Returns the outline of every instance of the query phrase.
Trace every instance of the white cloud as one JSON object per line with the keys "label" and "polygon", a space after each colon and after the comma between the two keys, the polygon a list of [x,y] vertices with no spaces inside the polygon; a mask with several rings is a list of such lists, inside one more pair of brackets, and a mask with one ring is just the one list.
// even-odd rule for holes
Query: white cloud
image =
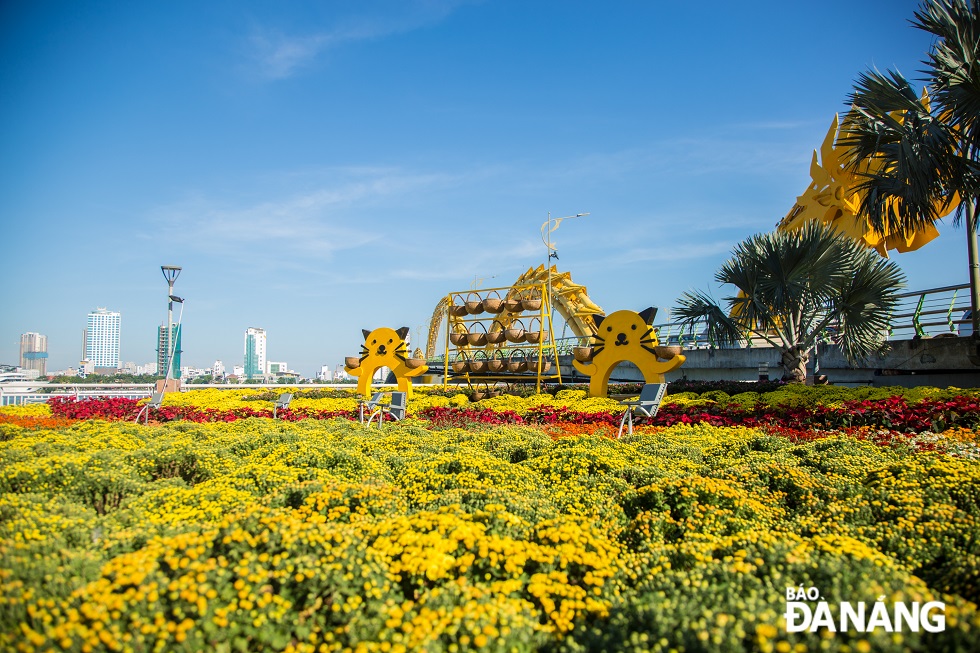
{"label": "white cloud", "polygon": [[277,267],[291,261],[298,265],[304,261],[326,259],[340,251],[357,249],[387,239],[392,224],[397,218],[378,217],[385,207],[398,204],[401,198],[452,183],[452,176],[437,174],[415,174],[387,168],[354,168],[326,170],[318,188],[305,192],[287,191],[278,196],[243,205],[231,199],[199,196],[159,209],[150,217],[156,232],[179,234],[179,241],[187,248],[211,252],[231,263],[251,262],[258,265],[263,259],[275,260]]}
{"label": "white cloud", "polygon": [[468,3],[467,0],[422,0],[393,2],[382,0],[373,2],[360,2],[353,5],[358,13],[354,15],[332,17],[333,26],[301,35],[285,33],[281,30],[263,26],[255,29],[250,39],[251,56],[262,78],[272,80],[288,78],[296,74],[306,65],[312,62],[330,50],[354,42],[384,38],[388,36],[412,31],[442,21],[460,6]]}

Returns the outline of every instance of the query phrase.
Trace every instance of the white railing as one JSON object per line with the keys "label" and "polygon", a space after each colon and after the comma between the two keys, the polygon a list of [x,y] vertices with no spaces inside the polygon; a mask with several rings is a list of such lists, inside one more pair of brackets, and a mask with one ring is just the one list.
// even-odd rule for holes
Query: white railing
{"label": "white railing", "polygon": [[94,397],[122,397],[136,399],[142,399],[150,396],[154,388],[154,384],[56,384],[44,382],[12,382],[0,384],[0,406],[21,405],[46,402],[50,398],[59,396],[79,399]]}
{"label": "white railing", "polygon": [[[43,403],[54,397],[68,397],[79,399],[102,397],[121,397],[133,399],[143,399],[151,396],[155,389],[155,384],[57,384],[42,382],[11,382],[0,384],[0,406],[21,405],[36,403]],[[295,384],[291,385],[277,384],[189,384],[181,386],[180,391],[185,392],[190,390],[211,388],[222,389],[252,389],[257,391],[281,389],[292,387],[307,389],[323,388],[332,389],[351,389],[357,387],[355,383],[343,384]],[[383,387],[384,383],[374,384]]]}

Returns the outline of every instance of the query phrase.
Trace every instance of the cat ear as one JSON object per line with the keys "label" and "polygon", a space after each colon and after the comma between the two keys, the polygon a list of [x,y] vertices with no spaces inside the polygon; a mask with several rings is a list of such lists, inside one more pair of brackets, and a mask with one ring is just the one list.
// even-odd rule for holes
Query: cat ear
{"label": "cat ear", "polygon": [[645,324],[650,325],[654,319],[659,308],[651,306],[639,313],[639,315],[643,320]]}
{"label": "cat ear", "polygon": [[362,333],[366,341],[368,337],[369,337],[371,332],[370,331],[366,329],[362,329]]}
{"label": "cat ear", "polygon": [[409,327],[402,327],[398,329],[397,328],[396,332],[399,337],[403,340],[404,340],[409,331]]}
{"label": "cat ear", "polygon": [[594,322],[597,328],[599,327],[606,316],[603,314],[594,314],[593,317]]}

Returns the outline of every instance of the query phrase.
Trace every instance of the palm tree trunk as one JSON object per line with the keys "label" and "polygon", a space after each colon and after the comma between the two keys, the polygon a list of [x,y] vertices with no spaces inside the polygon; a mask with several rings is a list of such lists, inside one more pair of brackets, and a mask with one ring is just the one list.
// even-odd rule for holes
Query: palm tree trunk
{"label": "palm tree trunk", "polygon": [[964,198],[968,247],[969,279],[970,286],[972,327],[972,337],[976,339],[980,338],[980,254],[978,254],[977,227],[976,221],[977,209],[974,198]]}
{"label": "palm tree trunk", "polygon": [[805,383],[807,374],[806,370],[806,366],[809,360],[808,352],[797,345],[782,351],[781,356],[781,365],[784,371],[782,380],[787,383]]}

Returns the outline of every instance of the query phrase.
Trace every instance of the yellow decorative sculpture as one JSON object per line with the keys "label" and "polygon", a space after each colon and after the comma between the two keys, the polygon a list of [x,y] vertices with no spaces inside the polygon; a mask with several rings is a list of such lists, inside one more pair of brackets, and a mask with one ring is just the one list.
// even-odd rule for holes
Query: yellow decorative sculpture
{"label": "yellow decorative sculpture", "polygon": [[593,397],[605,397],[608,393],[608,384],[612,371],[620,363],[629,361],[638,367],[647,383],[661,383],[665,381],[664,374],[681,366],[686,360],[685,356],[678,354],[665,361],[659,360],[655,348],[660,344],[651,324],[657,309],[651,307],[639,313],[627,310],[617,311],[608,316],[597,315],[593,316],[597,329],[594,336],[595,344],[589,361],[574,360],[573,364],[576,370],[590,378],[589,394]]}
{"label": "yellow decorative sculpture", "polygon": [[[820,149],[820,159],[814,150],[810,170],[812,182],[790,211],[776,227],[780,230],[795,230],[812,220],[818,220],[887,257],[889,249],[894,249],[901,253],[918,249],[940,235],[933,225],[906,235],[899,233],[879,233],[872,229],[866,217],[859,215],[864,192],[858,187],[865,178],[861,175],[878,171],[878,164],[866,164],[855,170],[847,167],[844,157],[844,148],[836,145],[839,121],[836,115]],[[942,215],[946,215],[956,207],[956,202],[947,207],[939,207]],[[922,102],[927,103],[929,99],[924,97]]]}
{"label": "yellow decorative sculpture", "polygon": [[[576,336],[584,338],[590,336],[595,332],[593,316],[604,312],[589,297],[585,286],[574,283],[569,272],[559,272],[556,267],[551,266],[551,291],[554,309],[565,321],[570,331]],[[435,306],[430,323],[426,352],[428,358],[433,357],[436,352],[440,328],[446,313],[446,297]],[[515,294],[513,289],[524,288],[546,282],[549,277],[547,268],[542,264],[534,268],[530,268],[518,278],[512,286],[512,291],[508,297]],[[448,327],[452,333],[466,333],[466,324],[450,319],[451,323]],[[508,327],[514,318],[503,314],[499,320],[502,328]]]}
{"label": "yellow decorative sculpture", "polygon": [[361,355],[357,361],[357,365],[352,367],[350,358],[345,368],[347,373],[358,378],[357,391],[365,397],[371,396],[371,381],[377,370],[383,367],[389,368],[396,377],[398,390],[404,392],[410,397],[412,393],[411,377],[416,377],[426,372],[428,367],[419,361],[418,366],[410,367],[410,361],[407,357],[407,347],[404,339],[408,333],[408,327],[403,327],[396,330],[385,327],[371,331],[361,330],[366,340],[361,346]]}

